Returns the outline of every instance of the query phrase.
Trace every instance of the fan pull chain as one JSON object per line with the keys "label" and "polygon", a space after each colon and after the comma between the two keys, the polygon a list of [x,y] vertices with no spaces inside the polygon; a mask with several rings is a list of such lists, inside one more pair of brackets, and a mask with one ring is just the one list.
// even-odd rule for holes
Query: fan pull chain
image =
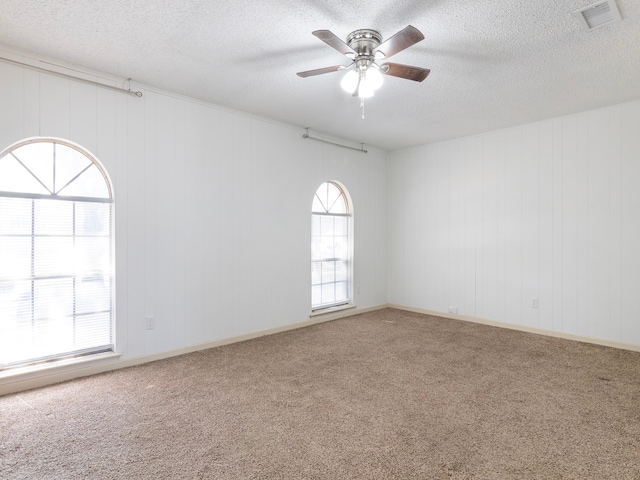
{"label": "fan pull chain", "polygon": [[361,106],[360,104],[362,111],[362,115],[361,117],[364,121],[365,117],[365,111],[364,102],[364,98],[361,98]]}

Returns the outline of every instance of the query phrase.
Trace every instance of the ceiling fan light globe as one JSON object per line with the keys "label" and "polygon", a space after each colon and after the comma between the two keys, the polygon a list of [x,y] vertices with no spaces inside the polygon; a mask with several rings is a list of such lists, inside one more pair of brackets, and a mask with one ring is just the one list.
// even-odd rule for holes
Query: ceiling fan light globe
{"label": "ceiling fan light globe", "polygon": [[358,81],[359,77],[358,73],[354,70],[349,70],[344,76],[340,84],[343,90],[350,94],[354,93],[358,85]]}
{"label": "ceiling fan light globe", "polygon": [[366,81],[366,77],[365,79],[361,80],[358,90],[358,96],[361,98],[369,98],[373,96],[374,94],[374,90],[371,86],[370,82]]}
{"label": "ceiling fan light globe", "polygon": [[380,88],[384,82],[383,76],[379,70],[374,67],[370,67],[366,73],[366,81],[368,85],[372,90],[376,90]]}

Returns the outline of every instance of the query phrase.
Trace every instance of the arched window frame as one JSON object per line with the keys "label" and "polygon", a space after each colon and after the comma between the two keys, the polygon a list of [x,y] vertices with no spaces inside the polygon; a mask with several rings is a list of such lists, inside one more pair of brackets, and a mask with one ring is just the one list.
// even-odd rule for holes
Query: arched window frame
{"label": "arched window frame", "polygon": [[337,181],[331,180],[322,183],[315,192],[312,204],[311,213],[311,306],[312,314],[317,314],[353,306],[353,205],[348,191],[344,185]]}
{"label": "arched window frame", "polygon": [[[31,180],[31,185],[22,187],[0,179],[0,200],[5,200],[4,213],[8,221],[0,224],[0,238],[19,246],[17,252],[25,252],[24,242],[30,241],[31,255],[28,276],[23,264],[14,267],[15,276],[5,260],[5,272],[0,264],[0,285],[30,285],[30,299],[26,299],[23,291],[18,299],[7,296],[0,300],[0,316],[13,318],[13,322],[0,327],[0,336],[12,336],[16,344],[28,340],[26,330],[31,329],[32,344],[24,348],[30,354],[17,359],[8,354],[0,358],[0,370],[66,358],[113,351],[115,334],[114,307],[114,250],[113,189],[108,173],[96,157],[81,146],[64,139],[49,137],[34,137],[17,142],[0,152],[0,170],[5,178],[10,178],[3,160],[9,159],[14,171]],[[24,222],[25,204],[30,203],[31,232],[25,232]],[[23,223],[13,232],[9,231],[15,223]],[[61,345],[58,350],[51,346],[57,342]],[[26,316],[31,325],[24,326]],[[19,206],[15,212],[11,210],[12,206]],[[47,153],[37,153],[38,148]]]}

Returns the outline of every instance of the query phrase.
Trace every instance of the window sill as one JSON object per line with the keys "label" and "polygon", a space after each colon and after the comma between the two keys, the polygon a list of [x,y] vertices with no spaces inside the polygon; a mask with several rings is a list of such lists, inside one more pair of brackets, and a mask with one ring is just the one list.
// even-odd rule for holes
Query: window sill
{"label": "window sill", "polygon": [[356,308],[357,306],[352,303],[347,304],[338,306],[325,308],[317,310],[311,312],[309,316],[313,317],[336,312],[348,309]]}
{"label": "window sill", "polygon": [[0,373],[0,385],[17,382],[25,381],[40,377],[52,375],[61,374],[82,368],[91,367],[117,360],[121,354],[114,352],[107,352],[97,354],[82,356],[82,357],[58,360],[36,365],[12,368]]}

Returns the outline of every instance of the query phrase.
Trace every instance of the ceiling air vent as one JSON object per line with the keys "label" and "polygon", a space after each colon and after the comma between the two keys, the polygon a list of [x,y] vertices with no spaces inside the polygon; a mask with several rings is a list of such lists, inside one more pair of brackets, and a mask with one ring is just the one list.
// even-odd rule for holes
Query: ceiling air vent
{"label": "ceiling air vent", "polygon": [[620,13],[614,0],[604,0],[591,5],[575,12],[574,15],[586,29],[590,30],[602,26],[621,20]]}

